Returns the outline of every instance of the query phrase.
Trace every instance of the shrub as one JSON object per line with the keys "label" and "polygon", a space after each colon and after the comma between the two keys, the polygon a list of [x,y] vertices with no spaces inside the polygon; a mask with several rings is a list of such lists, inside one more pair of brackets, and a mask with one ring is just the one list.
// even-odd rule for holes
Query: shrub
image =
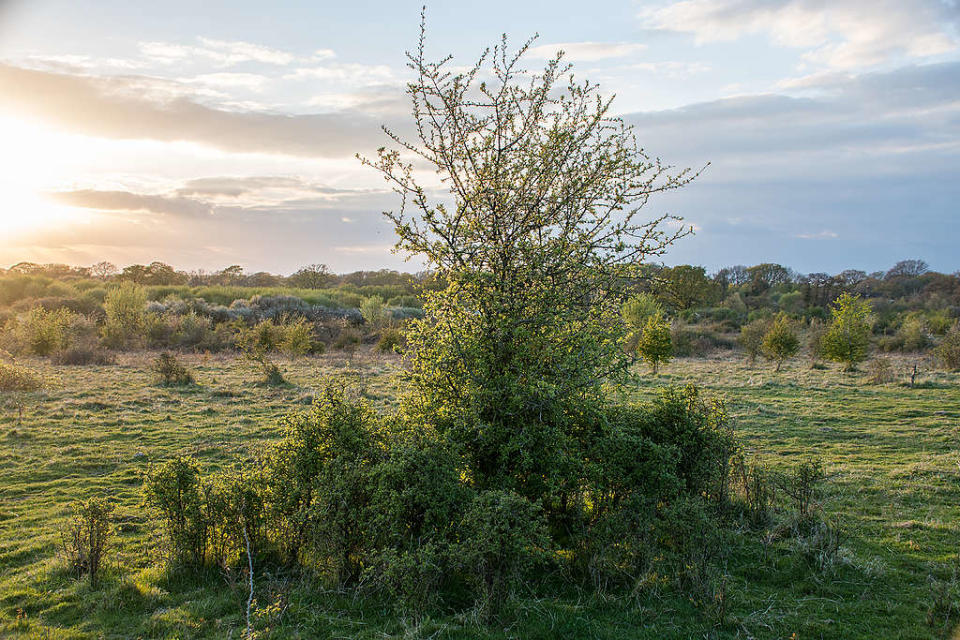
{"label": "shrub", "polygon": [[822,321],[818,320],[812,320],[807,333],[807,346],[808,352],[812,366],[816,366],[821,360],[825,358],[823,340],[826,333],[826,328]]}
{"label": "shrub", "polygon": [[94,498],[87,500],[81,500],[74,503],[72,517],[65,529],[61,532],[62,549],[71,567],[79,576],[88,575],[91,586],[96,586],[99,575],[112,533],[111,519],[113,506],[101,499]]}
{"label": "shrub", "polygon": [[819,459],[814,458],[802,462],[795,467],[791,474],[781,476],[779,483],[781,490],[787,495],[793,499],[795,507],[800,516],[804,517],[808,515],[822,492],[822,482],[826,477],[822,463]]}
{"label": "shrub", "polygon": [[835,302],[831,310],[832,320],[822,341],[825,358],[844,364],[847,371],[854,370],[857,364],[866,358],[870,340],[870,308],[868,303],[844,292]]}
{"label": "shrub", "polygon": [[362,336],[358,330],[346,326],[345,328],[341,329],[333,345],[335,348],[348,351],[353,351],[362,341]]}
{"label": "shrub", "polygon": [[422,309],[422,303],[418,297],[413,295],[402,295],[390,298],[387,302],[389,306],[394,307],[416,309]]}
{"label": "shrub", "polygon": [[251,556],[261,555],[267,548],[267,524],[262,487],[262,475],[258,470],[236,466],[230,470],[213,476],[204,487],[205,505],[208,523],[209,554],[211,561],[226,568],[239,560],[244,566],[247,562],[246,554],[249,548]]}
{"label": "shrub", "polygon": [[367,404],[348,402],[342,389],[328,387],[318,396],[309,414],[289,416],[281,424],[285,437],[267,454],[264,465],[264,479],[268,509],[284,553],[290,562],[314,558],[327,568],[339,584],[349,583],[359,576],[360,560],[369,543],[363,526],[369,497],[369,473],[375,458],[374,435],[378,421]]}
{"label": "shrub", "polygon": [[263,320],[252,327],[241,330],[237,343],[243,351],[250,352],[267,353],[279,350],[285,339],[284,327],[280,324],[276,324],[273,320]]}
{"label": "shrub", "polygon": [[867,372],[871,383],[876,384],[882,384],[892,382],[895,378],[894,368],[890,359],[886,357],[876,357],[869,362],[867,366]]}
{"label": "shrub", "polygon": [[38,306],[33,308],[24,316],[14,321],[12,328],[14,346],[16,350],[40,356],[48,356],[67,346],[70,337],[68,330],[75,314],[65,309],[50,311]]}
{"label": "shrub", "polygon": [[163,386],[181,386],[190,385],[195,382],[193,375],[172,353],[162,353],[153,360],[151,368],[156,376],[157,383]]}
{"label": "shrub", "polygon": [[0,362],[0,391],[9,393],[38,391],[44,387],[44,380],[39,374],[22,366]]}
{"label": "shrub", "polygon": [[22,423],[24,412],[24,394],[35,392],[45,387],[45,380],[37,373],[22,366],[0,362],[0,392],[11,395],[18,410],[18,424]]}
{"label": "shrub", "polygon": [[269,357],[269,352],[280,347],[284,339],[284,331],[282,326],[274,324],[272,320],[265,320],[248,329],[241,329],[237,340],[237,344],[243,352],[246,359],[259,367],[263,375],[262,382],[269,386],[280,386],[286,384],[282,371]]}
{"label": "shrub", "polygon": [[312,337],[312,330],[310,324],[303,318],[299,318],[283,327],[283,337],[279,345],[280,350],[290,356],[300,356],[316,351],[315,344]]}
{"label": "shrub", "polygon": [[72,366],[107,365],[115,363],[115,358],[109,353],[93,345],[85,344],[87,345],[76,345],[60,351],[53,356],[52,360],[54,364]]}
{"label": "shrub", "polygon": [[771,522],[771,512],[775,499],[775,490],[774,477],[770,471],[756,459],[749,463],[741,456],[736,461],[734,477],[738,484],[742,497],[747,516],[750,524],[755,527],[765,527]]}
{"label": "shrub", "polygon": [[360,306],[360,311],[364,321],[368,324],[375,330],[385,325],[390,320],[390,314],[385,305],[383,300],[380,296],[376,295],[365,299]]}
{"label": "shrub", "polygon": [[906,318],[897,332],[897,340],[902,350],[912,352],[921,351],[927,348],[930,344],[930,338],[927,325],[923,317],[914,316]]}
{"label": "shrub", "polygon": [[779,313],[770,325],[763,337],[761,348],[765,358],[776,361],[776,371],[780,371],[783,361],[794,356],[799,349],[799,340],[792,327],[789,319],[785,314]]}
{"label": "shrub", "polygon": [[647,318],[639,337],[637,344],[637,351],[641,358],[650,365],[654,374],[658,373],[659,365],[670,361],[672,354],[672,342],[670,325],[661,313],[657,313]]}
{"label": "shrub", "polygon": [[177,457],[149,471],[143,489],[146,503],[159,511],[162,518],[165,535],[174,561],[194,566],[201,566],[207,558],[208,535],[210,526],[204,488],[197,463],[192,458]]}
{"label": "shrub", "polygon": [[755,364],[757,357],[762,352],[763,339],[766,334],[769,323],[767,319],[756,319],[741,327],[740,333],[738,341],[746,354],[751,365]]}
{"label": "shrub", "polygon": [[940,343],[933,351],[934,356],[945,369],[952,370],[956,370],[960,369],[960,323],[957,323],[945,334]]}
{"label": "shrub", "polygon": [[401,353],[405,344],[405,338],[402,331],[394,328],[382,330],[377,345],[377,350],[381,352],[394,352]]}
{"label": "shrub", "polygon": [[146,325],[146,308],[147,298],[145,290],[140,285],[127,281],[107,292],[103,305],[106,318],[102,331],[104,343],[110,348],[124,348],[133,346],[143,338]]}
{"label": "shrub", "polygon": [[623,304],[621,311],[624,321],[631,331],[642,331],[649,317],[663,313],[662,307],[655,297],[651,294],[647,293],[640,293]]}
{"label": "shrub", "polygon": [[180,347],[193,348],[197,348],[209,343],[213,332],[211,320],[198,314],[194,311],[180,317],[172,337],[173,345]]}
{"label": "shrub", "polygon": [[516,592],[536,565],[543,561],[545,552],[549,550],[550,544],[545,521],[541,508],[515,492],[492,490],[480,493],[474,500],[464,516],[460,526],[461,538],[458,554],[478,598],[477,606],[486,615],[496,615],[506,597]]}

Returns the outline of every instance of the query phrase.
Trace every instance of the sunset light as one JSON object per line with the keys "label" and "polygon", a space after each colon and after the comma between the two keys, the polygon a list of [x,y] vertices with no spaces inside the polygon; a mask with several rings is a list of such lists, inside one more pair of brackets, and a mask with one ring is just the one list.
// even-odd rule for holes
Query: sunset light
{"label": "sunset light", "polygon": [[0,0],[0,638],[255,640],[691,640],[960,640],[960,0],[426,0]]}

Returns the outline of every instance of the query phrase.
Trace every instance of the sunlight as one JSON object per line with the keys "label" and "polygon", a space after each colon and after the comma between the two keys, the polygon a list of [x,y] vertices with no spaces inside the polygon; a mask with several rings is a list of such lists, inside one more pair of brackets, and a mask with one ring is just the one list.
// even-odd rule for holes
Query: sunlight
{"label": "sunlight", "polygon": [[[60,136],[55,131],[46,129],[26,120],[0,115],[0,222],[0,232],[4,241],[8,241],[19,232],[42,230],[58,223],[84,221],[90,214],[54,202],[43,194],[58,187],[54,170],[58,156],[66,152],[64,146],[69,144],[69,136]],[[79,149],[69,149],[75,152]]]}

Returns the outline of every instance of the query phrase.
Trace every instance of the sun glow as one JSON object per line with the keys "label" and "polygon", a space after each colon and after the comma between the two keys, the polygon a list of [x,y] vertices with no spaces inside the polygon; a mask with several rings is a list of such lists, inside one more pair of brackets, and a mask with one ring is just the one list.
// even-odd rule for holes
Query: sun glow
{"label": "sun glow", "polygon": [[70,155],[80,150],[64,148],[70,145],[70,138],[26,120],[0,114],[0,242],[8,242],[19,233],[47,229],[59,224],[85,221],[90,214],[55,202],[45,194],[63,187],[58,175],[58,166],[65,155]]}

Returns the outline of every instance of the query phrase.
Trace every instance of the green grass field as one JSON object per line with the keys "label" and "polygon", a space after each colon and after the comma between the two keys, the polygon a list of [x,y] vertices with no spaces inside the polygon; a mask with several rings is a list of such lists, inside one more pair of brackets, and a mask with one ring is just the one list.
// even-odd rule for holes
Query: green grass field
{"label": "green grass field", "polygon": [[[846,534],[839,562],[822,572],[799,561],[787,542],[747,533],[730,533],[723,568],[726,574],[724,615],[711,615],[669,590],[650,589],[639,595],[586,593],[567,585],[559,598],[538,587],[512,604],[498,623],[484,627],[471,612],[457,609],[415,622],[397,613],[388,602],[364,601],[311,584],[306,577],[257,572],[256,625],[264,637],[290,638],[409,637],[464,638],[921,638],[950,637],[957,620],[927,613],[938,598],[954,604],[959,586],[949,581],[957,564],[960,515],[960,374],[926,373],[912,389],[905,379],[882,385],[869,385],[864,375],[812,369],[797,359],[776,376],[769,365],[750,366],[730,358],[674,361],[656,378],[645,375],[632,395],[646,398],[662,385],[692,382],[725,401],[745,446],[772,467],[784,469],[814,454],[822,458],[831,477],[821,506]],[[4,399],[0,424],[0,637],[47,638],[241,638],[247,592],[240,575],[212,571],[203,575],[170,573],[163,570],[157,528],[140,502],[141,477],[150,464],[182,452],[194,455],[213,469],[254,455],[276,436],[279,416],[306,408],[314,391],[329,377],[345,380],[380,407],[393,403],[399,368],[397,358],[363,353],[350,358],[334,354],[283,363],[291,387],[263,388],[250,364],[231,356],[183,356],[197,375],[198,385],[181,389],[155,387],[148,366],[151,354],[122,355],[115,366],[54,367],[44,361],[24,361],[48,377],[50,389],[28,399],[22,425],[11,398]],[[95,590],[68,573],[57,549],[72,499],[103,494],[117,500],[118,532],[102,584]]]}

